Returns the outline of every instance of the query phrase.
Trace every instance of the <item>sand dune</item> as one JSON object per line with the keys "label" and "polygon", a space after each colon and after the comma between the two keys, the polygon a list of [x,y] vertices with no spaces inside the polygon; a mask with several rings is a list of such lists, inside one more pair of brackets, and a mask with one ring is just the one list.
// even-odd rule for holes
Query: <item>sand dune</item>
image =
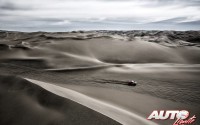
{"label": "sand dune", "polygon": [[[1,95],[0,102],[0,118],[1,116],[0,124],[5,125],[7,124],[12,125],[37,125],[35,124],[42,125],[55,125],[78,124],[76,125],[85,124],[91,125],[98,124],[103,125],[108,124],[115,125],[120,124],[113,120],[103,115],[81,105],[73,101],[61,97],[49,92],[41,87],[21,78],[10,76],[0,76],[0,97]],[[58,93],[62,93],[62,89],[58,89]],[[51,85],[45,87],[50,88],[53,89]],[[40,86],[46,86],[44,84]]]}
{"label": "sand dune", "polygon": [[[29,33],[6,31],[0,31],[0,76],[0,94],[0,124],[18,125],[35,124],[47,125],[78,124],[86,124],[90,125],[99,124],[126,124],[130,125],[135,124],[139,125],[148,124],[163,124],[165,125],[172,124],[173,121],[158,122],[159,121],[150,122],[145,119],[150,112],[156,108],[170,110],[180,107],[191,111],[191,114],[199,115],[200,65],[200,45],[199,41],[200,35],[200,31],[97,31],[57,32],[53,33],[43,32],[37,32]],[[131,80],[135,80],[139,83],[134,87],[126,85]],[[154,106],[146,106],[146,104],[152,105]],[[21,79],[26,78],[27,80]]]}
{"label": "sand dune", "polygon": [[[197,115],[199,115],[199,107],[190,107],[192,106],[186,104],[159,98],[143,94],[127,91],[119,91],[121,90],[100,87],[90,86],[83,86],[58,84],[58,86],[60,86],[66,88],[71,89],[78,92],[88,96],[99,100],[110,104],[119,108],[124,109],[135,114],[139,114],[140,117],[146,118],[152,111],[156,109],[160,110],[175,109],[186,109],[193,113]],[[174,120],[167,120],[163,121],[156,120],[152,121],[158,124],[167,125],[173,124]],[[199,124],[200,121],[196,121],[195,124]]]}
{"label": "sand dune", "polygon": [[26,79],[29,81],[33,82],[33,83],[38,85],[55,94],[69,99],[79,103],[83,105],[101,113],[115,120],[124,125],[132,125],[133,123],[136,124],[147,125],[145,124],[151,125],[155,125],[157,124],[150,121],[149,121],[142,117],[138,115],[128,111],[112,105],[111,104],[100,101],[94,98],[89,97],[72,90],[58,86],[52,84],[46,83],[39,81],[30,79]]}
{"label": "sand dune", "polygon": [[[122,32],[119,36],[122,38],[115,37],[109,32],[97,33],[99,32],[77,34],[73,34],[74,36],[70,33],[34,33],[26,33],[4,32],[0,33],[6,35],[0,40],[1,46],[5,49],[0,52],[5,54],[0,55],[1,58],[13,58],[13,54],[17,58],[27,58],[31,57],[36,58],[41,58],[45,59],[47,63],[46,65],[50,66],[53,68],[61,68],[81,66],[97,65],[100,63],[139,63],[199,63],[198,56],[200,53],[199,48],[194,46],[190,47],[190,45],[185,45],[181,47],[177,45],[177,40],[182,41],[186,39],[185,43],[186,42],[198,44],[197,42],[190,42],[193,41],[185,38],[171,40],[171,32],[167,33],[153,33],[158,35],[151,35],[153,34],[143,32],[144,36],[134,32],[130,36],[128,32],[126,36],[122,35]],[[175,47],[166,46],[157,42],[156,41],[152,42],[152,38],[164,43],[174,46]],[[86,39],[76,40],[78,39],[70,39],[73,37],[86,37]],[[103,36],[106,34],[112,36],[108,38]],[[192,39],[198,39],[198,34]],[[6,46],[11,46],[10,49],[6,49]],[[166,40],[162,39],[162,37],[166,37]],[[126,40],[128,36],[129,40]],[[184,34],[187,35],[187,33]]]}

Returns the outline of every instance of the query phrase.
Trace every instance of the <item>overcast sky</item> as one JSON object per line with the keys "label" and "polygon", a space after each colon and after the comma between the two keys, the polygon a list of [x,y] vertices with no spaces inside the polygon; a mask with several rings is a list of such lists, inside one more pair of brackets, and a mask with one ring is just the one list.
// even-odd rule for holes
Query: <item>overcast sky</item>
{"label": "overcast sky", "polygon": [[5,30],[33,31],[60,31],[83,30],[96,30],[100,29],[111,30],[200,30],[200,0],[0,0],[0,29]]}

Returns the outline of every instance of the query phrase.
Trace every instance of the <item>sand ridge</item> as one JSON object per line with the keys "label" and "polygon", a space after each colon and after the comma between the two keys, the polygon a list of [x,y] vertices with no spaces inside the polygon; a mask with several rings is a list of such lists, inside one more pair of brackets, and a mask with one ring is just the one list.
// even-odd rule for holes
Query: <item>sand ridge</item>
{"label": "sand ridge", "polygon": [[10,76],[0,76],[0,112],[0,124],[5,125],[28,125],[26,124],[33,125],[61,125],[72,124],[76,125],[85,124],[91,125],[96,124],[103,125],[107,124],[116,125],[121,124],[97,112],[68,99],[58,96],[46,90],[39,86],[24,79],[18,77]]}
{"label": "sand ridge", "polygon": [[134,122],[134,124],[149,125],[158,125],[138,115],[128,111],[112,105],[108,103],[103,102],[87,96],[72,90],[58,86],[51,84],[35,80],[31,79],[26,79],[29,81],[40,86],[53,93],[60,96],[70,99],[83,105],[101,113],[115,120],[124,125],[132,125]]}

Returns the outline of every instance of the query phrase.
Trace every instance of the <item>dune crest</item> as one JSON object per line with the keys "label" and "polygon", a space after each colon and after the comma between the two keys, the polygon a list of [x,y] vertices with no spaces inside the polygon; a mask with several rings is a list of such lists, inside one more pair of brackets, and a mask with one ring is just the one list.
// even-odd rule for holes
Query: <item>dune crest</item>
{"label": "dune crest", "polygon": [[12,76],[0,76],[0,114],[0,124],[3,125],[68,125],[66,124],[75,125],[85,124],[88,125],[103,125],[107,124],[114,125],[118,125],[121,124],[103,115],[77,103],[66,98],[63,98],[52,93],[46,90],[41,87],[26,80],[18,77]]}
{"label": "dune crest", "polygon": [[152,125],[157,125],[156,123],[149,121],[142,117],[138,115],[128,111],[112,105],[87,96],[72,90],[55,85],[39,81],[31,79],[29,79],[25,78],[29,81],[40,86],[49,91],[55,94],[74,101],[92,109],[101,113],[115,120],[124,125],[132,125],[134,122],[134,124],[147,125],[145,124]]}

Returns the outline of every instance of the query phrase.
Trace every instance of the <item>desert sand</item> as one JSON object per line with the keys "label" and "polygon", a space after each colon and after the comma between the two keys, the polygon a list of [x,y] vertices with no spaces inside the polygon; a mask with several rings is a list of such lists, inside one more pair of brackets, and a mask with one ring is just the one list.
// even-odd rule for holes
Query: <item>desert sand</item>
{"label": "desert sand", "polygon": [[[200,123],[198,119],[200,108],[199,104],[200,100],[199,92],[200,88],[200,57],[199,59],[200,51],[200,31],[100,31],[52,32],[36,32],[28,33],[13,31],[0,31],[0,90],[0,124],[19,125],[33,124],[44,125],[64,125],[68,124],[72,125],[80,124],[95,125],[93,124],[112,125],[118,124],[131,125],[153,125],[160,124],[164,125],[173,124],[173,120],[158,121],[155,120],[151,121],[146,119],[153,110],[177,110],[182,109],[190,111],[191,115],[197,115],[196,125]],[[126,84],[129,80],[134,80],[138,82],[137,86],[133,87]]]}

